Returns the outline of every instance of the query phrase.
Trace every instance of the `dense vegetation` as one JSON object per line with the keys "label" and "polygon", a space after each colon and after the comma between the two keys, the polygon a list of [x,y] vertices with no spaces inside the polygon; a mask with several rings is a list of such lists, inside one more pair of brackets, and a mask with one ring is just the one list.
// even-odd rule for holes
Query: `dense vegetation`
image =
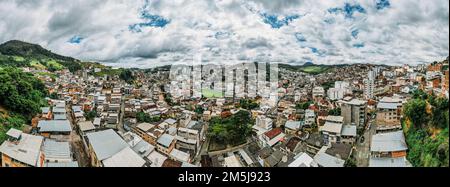
{"label": "dense vegetation", "polygon": [[308,109],[311,104],[313,104],[313,102],[311,101],[306,101],[308,102],[304,102],[296,104],[295,108],[297,109],[301,109],[305,110]]}
{"label": "dense vegetation", "polygon": [[45,106],[46,104],[44,97],[47,93],[45,86],[41,81],[30,74],[22,72],[20,69],[11,67],[1,67],[0,70],[0,121],[0,143],[5,139],[5,133],[12,127],[21,129],[22,125],[31,120],[31,118],[40,112],[40,107]]}
{"label": "dense vegetation", "polygon": [[341,114],[341,108],[334,108],[336,109],[332,109],[328,111],[328,115],[336,116],[340,116]]}
{"label": "dense vegetation", "polygon": [[133,83],[134,79],[135,81],[135,76],[134,78],[132,71],[129,69],[125,69],[121,71],[119,75],[120,78],[126,82],[130,84]]}
{"label": "dense vegetation", "polygon": [[140,112],[136,114],[136,118],[138,122],[143,123],[141,122],[150,123],[157,122],[161,120],[161,117],[159,116],[150,116],[149,114],[142,112]]}
{"label": "dense vegetation", "polygon": [[96,110],[92,110],[90,111],[85,111],[84,116],[86,119],[86,120],[90,121],[94,120],[95,117],[97,117],[97,112]]}
{"label": "dense vegetation", "polygon": [[210,120],[210,125],[207,136],[217,143],[228,145],[237,145],[245,142],[247,138],[251,135],[252,131],[251,123],[252,123],[249,112],[241,110],[235,114],[229,117],[224,119],[216,117]]}
{"label": "dense vegetation", "polygon": [[414,92],[413,97],[404,107],[404,112],[405,119],[403,123],[407,143],[409,148],[408,159],[414,166],[419,167],[449,167],[449,120],[448,99],[444,98],[438,98],[433,95],[429,95],[419,90]]}
{"label": "dense vegetation", "polygon": [[0,45],[0,65],[4,66],[23,67],[34,67],[40,69],[44,69],[46,68],[50,71],[61,70],[64,66],[72,72],[74,72],[82,69],[82,66],[80,62],[74,58],[62,56],[54,53],[37,45],[15,40],[12,40]]}
{"label": "dense vegetation", "polygon": [[239,103],[240,107],[242,107],[244,109],[251,110],[259,107],[259,104],[252,100],[246,99],[241,99]]}

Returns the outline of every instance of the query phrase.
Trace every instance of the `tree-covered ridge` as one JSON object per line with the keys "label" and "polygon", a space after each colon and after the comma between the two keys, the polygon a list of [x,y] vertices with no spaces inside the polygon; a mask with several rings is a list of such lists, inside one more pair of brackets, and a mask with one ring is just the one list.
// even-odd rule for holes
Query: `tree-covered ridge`
{"label": "tree-covered ridge", "polygon": [[68,57],[56,54],[44,48],[39,45],[28,43],[21,41],[16,40],[12,40],[0,45],[0,53],[11,56],[33,57],[38,59],[49,58],[61,61],[79,61],[71,57]]}
{"label": "tree-covered ridge", "polygon": [[72,72],[74,72],[82,69],[82,66],[79,60],[69,57],[62,56],[54,53],[38,45],[24,42],[16,40],[12,40],[0,45],[0,65],[4,66],[23,67],[33,67],[39,69],[47,69],[50,71],[61,70],[64,66]]}
{"label": "tree-covered ridge", "polygon": [[404,111],[403,111],[405,119],[403,123],[407,143],[409,148],[408,159],[415,167],[449,167],[449,120],[448,99],[427,94],[419,90],[419,91],[414,92],[413,97],[404,107]]}

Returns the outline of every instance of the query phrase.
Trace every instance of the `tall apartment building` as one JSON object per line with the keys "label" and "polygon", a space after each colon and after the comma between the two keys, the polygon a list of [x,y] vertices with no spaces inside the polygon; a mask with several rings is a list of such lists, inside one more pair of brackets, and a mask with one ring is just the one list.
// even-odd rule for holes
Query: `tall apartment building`
{"label": "tall apartment building", "polygon": [[362,100],[354,99],[347,101],[342,101],[341,104],[341,115],[343,118],[344,124],[354,124],[358,126],[362,126],[366,123],[367,115],[367,102]]}
{"label": "tall apartment building", "polygon": [[368,78],[366,79],[364,79],[364,97],[367,99],[372,99],[374,97],[375,83],[376,74],[375,71],[369,71],[368,74]]}
{"label": "tall apartment building", "polygon": [[350,86],[351,85],[347,82],[343,81],[336,81],[335,84],[336,85],[332,88],[328,89],[327,94],[328,98],[332,100],[338,100],[344,98],[345,94],[350,93],[351,93],[349,88]]}

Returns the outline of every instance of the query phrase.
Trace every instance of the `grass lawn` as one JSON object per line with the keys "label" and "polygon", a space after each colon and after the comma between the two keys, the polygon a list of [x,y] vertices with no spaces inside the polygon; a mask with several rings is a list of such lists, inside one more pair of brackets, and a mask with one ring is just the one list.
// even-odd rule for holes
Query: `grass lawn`
{"label": "grass lawn", "polygon": [[52,59],[51,59],[46,62],[47,66],[47,67],[51,67],[52,66],[57,70],[62,70],[64,67],[60,64],[54,60]]}
{"label": "grass lawn", "polygon": [[209,89],[202,89],[202,95],[207,98],[220,98],[224,96],[225,95],[221,92]]}
{"label": "grass lawn", "polygon": [[25,58],[18,56],[13,56],[14,61],[18,62],[22,62],[25,61]]}
{"label": "grass lawn", "polygon": [[322,73],[328,70],[330,68],[323,66],[307,66],[303,68],[300,70],[306,73],[317,74],[318,74]]}
{"label": "grass lawn", "polygon": [[54,79],[56,79],[56,75],[48,72],[39,72],[36,74],[43,76],[48,76]]}
{"label": "grass lawn", "polygon": [[33,59],[30,63],[31,66],[37,69],[38,69],[42,70],[47,68],[39,62],[39,61],[34,59],[34,61]]}
{"label": "grass lawn", "polygon": [[122,69],[104,68],[106,69],[103,69],[99,72],[94,73],[94,76],[99,76],[97,77],[101,76],[100,77],[105,75],[109,75],[111,76],[116,75],[120,75],[120,74],[122,71]]}

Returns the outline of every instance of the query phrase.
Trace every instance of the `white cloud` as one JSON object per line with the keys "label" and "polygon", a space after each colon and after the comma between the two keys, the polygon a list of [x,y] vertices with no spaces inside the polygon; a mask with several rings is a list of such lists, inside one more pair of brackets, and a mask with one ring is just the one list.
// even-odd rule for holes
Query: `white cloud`
{"label": "white cloud", "polygon": [[[226,61],[232,59],[239,59],[249,61],[274,61],[288,63],[303,63],[308,61],[324,64],[349,63],[411,64],[444,59],[449,54],[449,5],[447,0],[414,1],[408,0],[391,0],[388,8],[377,10],[375,4],[376,0],[365,0],[361,1],[343,0],[336,1],[294,0],[280,1],[258,0],[249,1],[241,0],[176,0],[166,1],[160,0],[150,1],[147,12],[152,15],[157,15],[171,21],[163,27],[141,27],[142,32],[130,32],[129,25],[149,22],[139,16],[146,1],[127,1],[121,0],[101,1],[83,0],[63,2],[56,0],[29,1],[17,0],[5,0],[0,2],[0,42],[17,39],[40,44],[58,53],[86,60],[98,61],[128,67],[132,66],[147,67],[170,63],[184,59],[191,59],[193,55],[200,53],[211,61]],[[296,14],[301,16],[277,29],[265,23],[259,12],[279,16],[278,21],[287,16]],[[359,5],[364,8],[366,13],[353,12],[351,19],[342,13],[328,13],[329,8],[343,8],[346,2],[352,5]],[[82,36],[82,43],[76,44],[67,42],[74,36]],[[301,33],[307,41],[298,42],[295,33]],[[358,31],[357,38],[351,35],[354,30]]]}

